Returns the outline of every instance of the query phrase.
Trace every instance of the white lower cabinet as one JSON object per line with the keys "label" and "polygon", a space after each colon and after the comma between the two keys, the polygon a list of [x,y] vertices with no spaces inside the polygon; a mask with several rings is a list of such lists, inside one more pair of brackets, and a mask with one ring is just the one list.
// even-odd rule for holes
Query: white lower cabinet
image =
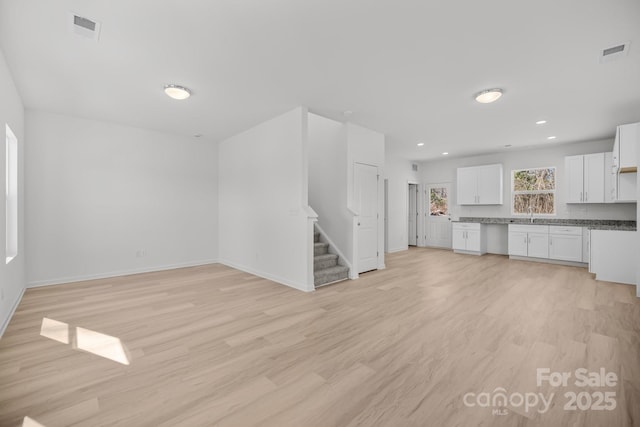
{"label": "white lower cabinet", "polygon": [[589,271],[596,274],[596,280],[608,281],[629,284],[636,284],[637,249],[636,248],[636,231],[600,230],[591,230],[590,235],[590,241],[591,259],[589,267]]}
{"label": "white lower cabinet", "polygon": [[508,231],[508,252],[510,256],[516,256],[542,258],[549,258],[548,231],[549,227],[544,225],[528,225],[510,224]]}
{"label": "white lower cabinet", "polygon": [[558,260],[578,262],[582,262],[583,258],[583,251],[582,236],[583,232],[582,227],[549,226],[549,258]]}
{"label": "white lower cabinet", "polygon": [[454,252],[481,255],[486,253],[486,229],[481,223],[452,223],[452,247]]}
{"label": "white lower cabinet", "polygon": [[513,231],[510,225],[508,235],[508,254],[516,256],[528,256],[528,233],[519,231]]}
{"label": "white lower cabinet", "polygon": [[590,231],[588,227],[583,227],[582,242],[582,262],[585,263],[590,263]]}
{"label": "white lower cabinet", "polygon": [[528,257],[545,258],[549,258],[550,254],[549,249],[549,237],[548,232],[538,232],[528,233],[529,238],[528,251]]}
{"label": "white lower cabinet", "polygon": [[510,224],[508,236],[508,252],[510,256],[515,256],[578,262],[583,262],[583,227],[563,226],[532,225]]}

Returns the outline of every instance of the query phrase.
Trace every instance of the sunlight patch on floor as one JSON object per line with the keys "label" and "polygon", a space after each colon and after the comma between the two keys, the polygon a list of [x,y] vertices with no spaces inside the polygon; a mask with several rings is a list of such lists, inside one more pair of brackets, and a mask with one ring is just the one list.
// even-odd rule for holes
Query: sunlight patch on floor
{"label": "sunlight patch on floor", "polygon": [[27,416],[26,416],[23,421],[22,427],[45,427],[44,425],[39,423],[31,418]]}
{"label": "sunlight patch on floor", "polygon": [[41,330],[40,335],[47,338],[57,341],[64,344],[70,344],[69,335],[69,324],[44,317],[42,321]]}
{"label": "sunlight patch on floor", "polygon": [[77,349],[83,350],[125,365],[129,365],[129,359],[119,338],[111,336],[87,329],[79,327],[76,327],[76,343]]}
{"label": "sunlight patch on floor", "polygon": [[70,336],[73,331],[67,323],[51,319],[45,317],[42,321],[40,335],[58,342],[65,344],[71,344],[73,349],[85,351],[104,358],[126,365],[130,365],[130,359],[125,347],[119,338],[91,330],[79,327],[75,327],[75,336]]}

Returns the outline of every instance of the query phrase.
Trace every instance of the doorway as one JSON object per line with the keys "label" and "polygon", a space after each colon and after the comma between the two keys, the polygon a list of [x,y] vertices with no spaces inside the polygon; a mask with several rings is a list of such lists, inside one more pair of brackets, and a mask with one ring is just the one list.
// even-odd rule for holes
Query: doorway
{"label": "doorway", "polygon": [[418,211],[418,185],[413,183],[409,183],[408,186],[408,246],[418,246],[418,220],[419,216]]}
{"label": "doorway", "polygon": [[374,270],[378,268],[378,167],[365,164],[355,163],[354,180],[354,189],[355,207],[359,214],[357,226],[357,248],[358,260],[357,267],[358,273]]}
{"label": "doorway", "polygon": [[425,246],[445,248],[451,248],[452,244],[450,202],[451,188],[451,183],[440,183],[438,184],[427,184],[425,187],[425,206],[426,217],[425,226]]}

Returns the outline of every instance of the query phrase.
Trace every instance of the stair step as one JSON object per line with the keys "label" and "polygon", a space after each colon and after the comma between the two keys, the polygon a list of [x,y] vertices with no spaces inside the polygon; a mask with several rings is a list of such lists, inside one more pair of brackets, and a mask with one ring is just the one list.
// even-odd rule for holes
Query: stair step
{"label": "stair step", "polygon": [[320,270],[314,272],[314,282],[315,286],[318,286],[329,283],[347,279],[348,275],[349,267],[339,265],[337,266]]}
{"label": "stair step", "polygon": [[320,240],[319,241],[320,235],[320,233],[316,231],[315,233],[314,231],[314,243],[318,243]]}
{"label": "stair step", "polygon": [[325,254],[327,254],[329,245],[326,243],[314,243],[314,256]]}
{"label": "stair step", "polygon": [[320,270],[332,267],[337,266],[338,255],[334,254],[326,253],[328,254],[319,255],[314,257],[314,271]]}

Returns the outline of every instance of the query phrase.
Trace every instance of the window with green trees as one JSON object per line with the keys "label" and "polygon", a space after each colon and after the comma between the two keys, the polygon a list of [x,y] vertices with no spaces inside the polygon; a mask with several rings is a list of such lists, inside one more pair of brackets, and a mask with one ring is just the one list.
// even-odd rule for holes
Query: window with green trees
{"label": "window with green trees", "polygon": [[535,215],[556,215],[555,202],[556,178],[556,171],[555,167],[548,167],[546,168],[541,168],[517,170],[512,171],[512,214],[517,215],[524,215],[532,213]]}

